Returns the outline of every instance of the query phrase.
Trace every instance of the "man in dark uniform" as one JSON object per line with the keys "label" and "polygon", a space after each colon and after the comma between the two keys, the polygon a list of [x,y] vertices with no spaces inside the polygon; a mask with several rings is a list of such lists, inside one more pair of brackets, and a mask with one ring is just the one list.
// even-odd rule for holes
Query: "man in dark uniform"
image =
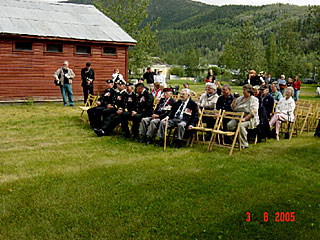
{"label": "man in dark uniform", "polygon": [[185,129],[191,130],[197,124],[198,118],[198,107],[197,103],[192,100],[190,96],[190,89],[182,89],[180,93],[180,100],[173,105],[172,110],[167,114],[169,115],[162,120],[161,119],[158,135],[160,139],[159,145],[162,146],[164,141],[165,127],[166,121],[168,121],[168,128],[177,127],[177,137],[178,139],[176,143],[176,148],[181,148],[182,140],[185,134]]}
{"label": "man in dark uniform", "polygon": [[121,126],[126,138],[130,138],[130,134],[128,126],[128,120],[132,120],[133,123],[132,128],[132,134],[134,139],[139,139],[139,126],[142,118],[146,117],[151,116],[153,108],[153,96],[149,93],[147,92],[143,83],[140,83],[136,84],[136,103],[133,110],[132,110],[130,115],[128,114],[122,114],[121,117]]}
{"label": "man in dark uniform", "polygon": [[103,116],[103,122],[100,129],[94,129],[95,132],[99,137],[105,135],[109,135],[120,122],[119,120],[120,118],[119,111],[123,111],[125,108],[126,85],[126,82],[123,80],[118,80],[116,84],[117,86],[117,92],[115,92],[114,99],[112,103],[111,102],[111,107],[109,108],[104,109],[102,114]]}
{"label": "man in dark uniform", "polygon": [[91,67],[91,64],[92,63],[88,62],[86,63],[86,67],[81,70],[81,75],[82,83],[81,85],[83,89],[84,99],[84,103],[86,103],[88,97],[88,93],[89,94],[93,95],[93,82],[95,79],[94,71]]}
{"label": "man in dark uniform", "polygon": [[147,117],[142,119],[141,122],[141,126],[140,133],[142,136],[142,143],[146,143],[146,145],[152,144],[154,135],[158,128],[161,120],[165,117],[166,117],[168,113],[171,109],[175,102],[175,101],[172,97],[172,89],[170,88],[165,88],[163,89],[164,95],[165,97],[160,99],[160,101],[158,104],[151,117]]}
{"label": "man in dark uniform", "polygon": [[103,109],[102,114],[102,118],[104,122],[110,115],[115,114],[116,110],[117,112],[117,107],[115,102],[116,102],[118,95],[119,97],[119,92],[125,89],[125,84],[126,84],[125,80],[121,79],[118,79],[118,80],[114,82],[114,86],[116,86],[116,88],[112,87],[114,88],[114,96],[113,101],[108,104],[107,107],[108,108]]}
{"label": "man in dark uniform", "polygon": [[113,88],[113,83],[112,79],[108,79],[110,80],[106,80],[106,88],[102,94],[99,98],[97,102],[97,106],[89,109],[87,112],[91,127],[94,128],[101,128],[101,122],[102,124],[101,117],[104,109],[109,108],[111,107],[114,101],[115,90]]}

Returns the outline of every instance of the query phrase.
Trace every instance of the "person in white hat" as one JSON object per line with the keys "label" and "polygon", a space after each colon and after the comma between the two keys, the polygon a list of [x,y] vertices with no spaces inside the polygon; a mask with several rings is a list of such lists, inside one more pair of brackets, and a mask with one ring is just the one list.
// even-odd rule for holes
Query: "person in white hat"
{"label": "person in white hat", "polygon": [[159,68],[158,73],[157,75],[154,75],[154,83],[155,83],[159,82],[162,89],[165,88],[166,88],[166,79],[164,75],[162,75],[162,70],[160,69]]}

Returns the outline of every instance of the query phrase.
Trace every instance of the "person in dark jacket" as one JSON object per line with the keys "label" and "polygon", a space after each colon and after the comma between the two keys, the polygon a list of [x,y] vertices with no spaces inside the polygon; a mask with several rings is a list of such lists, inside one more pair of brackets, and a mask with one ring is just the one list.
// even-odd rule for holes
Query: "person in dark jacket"
{"label": "person in dark jacket", "polygon": [[177,127],[177,137],[176,148],[180,148],[182,145],[182,140],[185,134],[185,130],[191,130],[197,124],[198,118],[198,107],[197,103],[192,100],[190,96],[190,89],[182,89],[180,93],[180,100],[173,105],[172,110],[168,114],[168,116],[161,120],[158,135],[159,139],[160,137],[159,146],[163,145],[164,139],[166,120],[168,123],[168,128]]}
{"label": "person in dark jacket", "polygon": [[[136,95],[134,89],[133,83],[126,83],[126,91],[122,92],[121,90],[121,98],[120,100],[118,96],[117,110],[115,114],[109,117],[112,121],[112,124],[108,125],[108,129],[102,129],[106,131],[104,132],[110,133],[114,130],[113,129],[121,123],[121,119],[131,119],[132,115],[132,111],[134,111],[136,107]],[[122,127],[125,128],[123,129],[130,131],[127,128],[128,125]],[[122,102],[122,103],[119,102],[123,101]]]}
{"label": "person in dark jacket", "polygon": [[172,89],[170,88],[165,88],[163,89],[164,95],[165,97],[160,99],[160,101],[157,105],[151,117],[147,117],[142,119],[141,124],[140,134],[142,135],[142,143],[146,143],[147,146],[153,142],[154,135],[158,128],[161,120],[165,117],[166,117],[168,113],[171,109],[175,102],[175,101],[172,97]]}
{"label": "person in dark jacket", "polygon": [[102,114],[103,116],[103,123],[101,124],[101,128],[95,128],[94,130],[96,134],[100,137],[104,135],[109,135],[120,122],[120,120],[119,122],[120,116],[118,115],[118,111],[121,110],[125,109],[126,84],[127,83],[123,80],[118,80],[116,84],[118,92],[115,92],[114,99],[111,104],[111,107],[109,108],[104,109]]}
{"label": "person in dark jacket", "polygon": [[269,93],[269,89],[266,85],[262,85],[259,89],[260,92],[258,96],[259,102],[259,108],[258,112],[259,116],[259,125],[257,126],[258,142],[267,137],[270,137],[270,128],[269,121],[274,105],[274,101],[273,97]]}
{"label": "person in dark jacket", "polygon": [[[227,84],[224,84],[222,88],[222,95],[218,98],[216,106],[216,109],[219,110],[221,109],[222,111],[224,110],[230,112],[232,112],[233,111],[231,105],[233,101],[234,98],[231,93],[231,86]],[[227,128],[227,125],[230,120],[230,119],[225,118],[227,119],[223,119],[223,128],[226,132]]]}
{"label": "person in dark jacket", "polygon": [[218,99],[216,105],[216,109],[219,110],[223,110],[231,112],[232,110],[231,105],[234,98],[231,93],[231,86],[227,84],[224,84],[222,88],[222,94]]}
{"label": "person in dark jacket", "polygon": [[257,77],[256,72],[255,70],[251,70],[249,73],[248,78],[246,82],[251,85],[254,86],[259,86],[263,84],[264,84],[264,80],[263,82],[262,80],[258,75]]}
{"label": "person in dark jacket", "polygon": [[320,137],[320,121],[319,119],[318,125],[314,134],[315,137]]}
{"label": "person in dark jacket", "polygon": [[91,63],[89,62],[87,62],[86,65],[86,67],[81,70],[81,77],[82,81],[81,85],[83,89],[84,101],[85,104],[86,102],[88,97],[88,93],[89,94],[93,95],[93,83],[95,79],[94,71],[91,67]]}
{"label": "person in dark jacket", "polygon": [[113,81],[112,79],[108,79],[107,81],[106,79],[106,88],[99,98],[97,102],[97,106],[89,109],[87,112],[89,121],[92,128],[97,128],[97,129],[101,128],[101,124],[102,122],[101,118],[103,111],[104,110],[111,107],[114,101],[115,91],[113,87]]}
{"label": "person in dark jacket", "polygon": [[148,66],[147,71],[145,74],[144,72],[143,79],[145,79],[147,84],[147,88],[151,90],[152,88],[153,90],[154,85],[153,87],[154,81],[154,77],[156,74],[157,73],[153,72],[151,67],[149,67]]}
{"label": "person in dark jacket", "polygon": [[128,120],[131,120],[133,123],[131,131],[134,139],[139,139],[139,126],[142,119],[143,118],[148,117],[152,115],[153,107],[153,96],[149,93],[147,92],[143,83],[140,83],[136,84],[136,103],[133,110],[132,110],[130,115],[122,115],[121,118],[121,127],[125,137],[128,138],[130,137],[130,134],[128,126]]}

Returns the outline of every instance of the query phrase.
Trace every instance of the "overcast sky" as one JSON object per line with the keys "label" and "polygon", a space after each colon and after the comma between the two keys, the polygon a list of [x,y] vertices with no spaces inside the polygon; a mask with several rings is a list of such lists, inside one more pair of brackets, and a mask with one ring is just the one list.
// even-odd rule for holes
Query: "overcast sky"
{"label": "overcast sky", "polygon": [[196,1],[203,2],[208,4],[215,5],[220,5],[218,6],[225,5],[233,4],[236,5],[264,5],[276,3],[287,3],[297,5],[320,5],[320,0],[193,0]]}

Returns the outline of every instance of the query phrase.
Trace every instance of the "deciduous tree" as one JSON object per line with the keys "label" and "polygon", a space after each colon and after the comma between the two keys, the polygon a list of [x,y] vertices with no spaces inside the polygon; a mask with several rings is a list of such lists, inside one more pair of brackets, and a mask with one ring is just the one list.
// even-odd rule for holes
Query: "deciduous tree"
{"label": "deciduous tree", "polygon": [[147,10],[150,0],[97,0],[93,2],[97,8],[109,17],[114,21],[132,37],[137,41],[136,46],[130,47],[129,56],[129,69],[135,71],[139,68],[145,67],[150,64],[151,60],[150,58],[154,53],[158,51],[158,46],[157,44],[155,31],[153,30],[158,21],[150,22],[144,25],[143,21],[147,18],[148,15]]}

